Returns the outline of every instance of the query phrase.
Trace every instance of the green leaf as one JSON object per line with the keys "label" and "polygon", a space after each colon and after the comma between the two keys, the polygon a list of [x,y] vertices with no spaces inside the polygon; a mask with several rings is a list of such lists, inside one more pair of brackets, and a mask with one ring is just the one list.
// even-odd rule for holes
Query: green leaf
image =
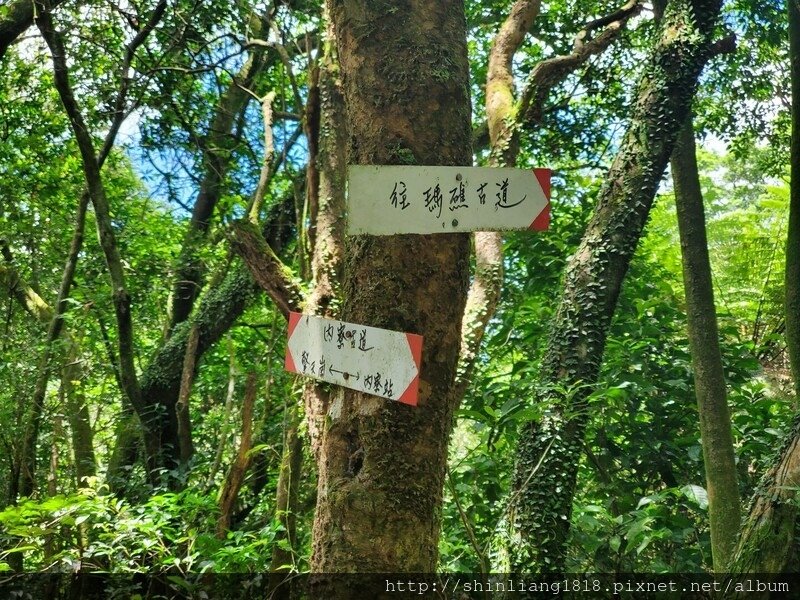
{"label": "green leaf", "polygon": [[692,484],[687,484],[680,489],[688,499],[698,505],[701,510],[705,510],[708,506],[708,496],[706,490],[700,486]]}

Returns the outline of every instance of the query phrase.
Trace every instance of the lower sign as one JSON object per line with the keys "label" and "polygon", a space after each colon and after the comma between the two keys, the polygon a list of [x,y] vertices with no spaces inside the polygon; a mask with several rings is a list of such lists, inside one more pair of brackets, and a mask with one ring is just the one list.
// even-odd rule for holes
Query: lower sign
{"label": "lower sign", "polygon": [[292,312],[289,316],[288,338],[285,361],[285,370],[360,391],[411,405],[417,405],[423,337],[418,335],[387,330]]}

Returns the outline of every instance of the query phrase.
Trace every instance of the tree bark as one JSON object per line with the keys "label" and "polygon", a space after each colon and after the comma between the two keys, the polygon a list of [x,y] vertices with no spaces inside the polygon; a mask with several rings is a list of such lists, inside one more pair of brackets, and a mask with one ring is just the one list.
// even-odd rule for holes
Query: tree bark
{"label": "tree bark", "polygon": [[514,571],[563,570],[578,464],[582,453],[584,432],[588,416],[585,400],[598,375],[607,334],[623,280],[674,145],[677,132],[687,116],[701,70],[708,59],[712,31],[720,10],[719,0],[670,1],[663,20],[660,35],[649,55],[632,110],[631,122],[599,196],[595,212],[579,246],[567,267],[561,300],[553,321],[543,362],[542,389],[536,400],[549,409],[539,423],[526,423],[520,435],[509,515],[510,567]]}
{"label": "tree bark", "polygon": [[[344,320],[424,335],[424,346],[418,407],[411,407],[349,390],[335,389],[327,414],[319,454],[318,500],[313,532],[312,570],[316,572],[357,571],[362,572],[435,571],[442,490],[455,402],[452,392],[469,271],[469,240],[465,234],[349,238],[345,249]],[[391,6],[376,2],[354,3],[332,0],[328,6],[335,30],[349,132],[349,164],[471,164],[470,106],[464,6],[461,2],[450,0],[434,3],[403,2]],[[326,579],[321,586],[334,598],[336,581]]]}
{"label": "tree bark", "polygon": [[[334,36],[331,21],[327,19],[328,23],[323,56],[320,66],[319,84],[320,119],[317,161],[319,188],[317,193],[318,209],[316,217],[316,230],[311,263],[312,286],[304,309],[309,313],[336,319],[341,309],[344,252],[344,228],[347,130],[343,96]],[[321,385],[313,381],[308,381],[302,390],[311,449],[316,460],[319,456],[323,425],[330,398],[329,386]]]}
{"label": "tree bark", "polygon": [[791,101],[792,125],[790,157],[790,203],[786,250],[785,287],[786,321],[786,332],[787,346],[794,383],[795,396],[800,400],[800,11],[795,0],[788,0],[789,18],[789,30],[792,96]]}
{"label": "tree bark", "polygon": [[717,323],[702,194],[697,166],[694,132],[690,115],[679,133],[671,159],[671,168],[675,191],[678,225],[681,243],[684,286],[686,298],[687,323],[700,425],[709,507],[709,518],[714,572],[725,572],[735,548],[740,525],[741,511],[730,419]]}

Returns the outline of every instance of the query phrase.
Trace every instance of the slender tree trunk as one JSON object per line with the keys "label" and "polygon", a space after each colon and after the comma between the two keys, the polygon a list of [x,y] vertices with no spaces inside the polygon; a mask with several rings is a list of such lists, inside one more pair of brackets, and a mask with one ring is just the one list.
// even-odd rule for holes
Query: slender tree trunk
{"label": "slender tree trunk", "polygon": [[[296,407],[289,407],[284,441],[282,458],[277,488],[275,513],[283,528],[276,536],[271,559],[270,590],[274,590],[274,598],[288,598],[289,587],[280,585],[286,578],[285,574],[291,571],[295,562],[296,544],[296,523],[298,496],[303,456],[303,440],[297,433],[300,420]],[[281,544],[288,545],[288,549]]]}
{"label": "slender tree trunk", "polygon": [[86,478],[96,476],[96,462],[93,445],[93,434],[90,421],[90,416],[83,388],[83,372],[79,348],[75,345],[71,345],[67,351],[67,360],[62,372],[62,385],[66,396],[67,418],[70,426],[73,452],[75,464],[76,483],[79,488],[87,485]]}
{"label": "slender tree trunk", "polygon": [[[539,12],[540,0],[519,0],[514,3],[508,16],[493,42],[488,65],[486,93],[486,107],[490,149],[489,167],[515,167],[519,146],[518,128],[515,123],[514,88],[512,61]],[[503,284],[503,238],[500,232],[477,232],[472,235],[475,260],[475,270],[469,289],[462,321],[461,344],[454,395],[460,401],[467,390],[486,329],[497,308]]]}
{"label": "slender tree trunk", "polygon": [[684,285],[685,289],[689,338],[694,376],[695,393],[697,398],[708,497],[713,564],[715,572],[725,572],[735,547],[740,525],[741,512],[730,419],[719,339],[702,195],[697,167],[694,132],[691,115],[681,129],[671,159],[671,168],[675,190],[678,224],[681,243]]}
{"label": "slender tree trunk", "polygon": [[[62,276],[55,308],[50,308],[47,303],[27,286],[22,286],[26,291],[25,296],[32,305],[38,307],[35,316],[41,320],[50,320],[43,354],[40,358],[38,374],[34,388],[34,393],[25,420],[25,429],[20,454],[20,480],[17,492],[22,496],[30,496],[35,488],[36,458],[36,450],[39,429],[43,413],[46,390],[50,377],[50,366],[55,343],[60,336],[63,329],[63,318],[67,308],[67,302],[73,282],[79,256],[83,245],[85,220],[89,199],[88,194],[83,194],[79,201],[72,240]],[[70,339],[70,353],[77,352],[76,343]]]}
{"label": "slender tree trunk", "polygon": [[224,539],[230,527],[232,521],[234,508],[248,468],[252,460],[250,453],[252,446],[252,432],[253,410],[257,392],[257,381],[255,372],[248,373],[242,411],[242,432],[238,452],[231,466],[221,491],[219,499],[220,516],[218,520],[216,533],[219,539]]}
{"label": "slender tree trunk", "polygon": [[180,458],[182,467],[186,468],[194,453],[191,425],[189,402],[196,369],[197,349],[199,335],[197,326],[192,325],[190,329],[184,358],[179,395],[175,407],[177,423]]}
{"label": "slender tree trunk", "polygon": [[[59,457],[58,444],[59,440],[63,438],[63,422],[60,413],[53,416],[53,429],[51,438],[50,451],[49,469],[47,477],[47,497],[54,497],[58,492],[58,479]],[[50,561],[58,550],[59,542],[60,537],[53,533],[47,533],[45,537],[43,552],[45,561]],[[63,387],[60,391],[61,401],[60,406],[64,407],[64,392]]]}
{"label": "slender tree trunk", "polygon": [[607,333],[627,268],[636,247],[679,129],[687,116],[699,75],[708,58],[711,36],[721,6],[718,0],[677,0],[669,3],[662,24],[661,34],[649,55],[632,110],[631,123],[599,195],[596,211],[566,271],[562,297],[553,322],[543,362],[542,389],[537,401],[550,408],[540,422],[526,424],[521,433],[513,482],[512,506],[509,512],[511,567],[512,571],[563,570],[578,465],[581,457],[588,410],[585,400],[598,376]]}
{"label": "slender tree trunk", "polygon": [[792,97],[792,125],[790,157],[791,172],[789,220],[787,237],[785,279],[786,326],[787,346],[794,383],[795,395],[800,401],[800,12],[796,0],[788,0]]}
{"label": "slender tree trunk", "polygon": [[124,394],[139,414],[145,429],[144,435],[148,458],[148,472],[152,474],[157,464],[160,450],[155,432],[155,415],[142,403],[138,378],[134,361],[134,337],[131,310],[131,298],[125,284],[125,276],[111,218],[110,206],[106,196],[100,171],[102,164],[102,152],[100,160],[95,153],[93,141],[74,96],[70,81],[66,54],[61,34],[55,29],[49,12],[49,1],[36,1],[37,8],[41,10],[37,17],[37,24],[50,50],[53,62],[55,86],[70,122],[80,152],[87,191],[95,213],[98,240],[104,255],[112,289],[112,300],[116,316],[121,380]]}
{"label": "slender tree trunk", "polygon": [[[435,571],[438,555],[439,519],[449,439],[455,405],[452,392],[469,271],[469,240],[465,234],[349,238],[345,251],[344,320],[424,335],[419,404],[416,408],[340,388],[334,392],[326,418],[319,453],[318,501],[313,533],[312,571],[321,572],[350,571],[370,572]],[[334,0],[328,4],[335,31],[349,130],[349,164],[471,164],[470,108],[464,3],[450,0],[434,3],[403,2],[390,11],[384,3],[350,3]],[[326,581],[328,596],[336,596],[335,580]]]}
{"label": "slender tree trunk", "polygon": [[209,471],[208,477],[206,481],[206,490],[211,489],[214,483],[214,480],[222,462],[223,453],[228,442],[229,432],[231,424],[231,416],[236,384],[236,373],[237,371],[235,353],[235,347],[229,335],[227,341],[229,360],[228,380],[226,390],[225,402],[221,430],[217,437],[218,443],[213,462]]}

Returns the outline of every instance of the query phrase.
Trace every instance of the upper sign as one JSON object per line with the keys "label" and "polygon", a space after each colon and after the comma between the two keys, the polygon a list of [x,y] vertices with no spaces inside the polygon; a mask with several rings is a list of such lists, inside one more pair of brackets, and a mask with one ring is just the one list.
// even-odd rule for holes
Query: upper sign
{"label": "upper sign", "polygon": [[549,225],[550,169],[523,170],[508,168],[459,167],[447,166],[377,166],[351,165],[348,170],[348,212],[347,235],[363,234],[382,235],[415,233],[420,234],[521,229],[546,230]]}
{"label": "upper sign", "polygon": [[417,405],[420,366],[423,338],[418,335],[387,330],[291,312],[289,317],[288,338],[285,361],[286,370],[385,398],[412,405]]}

